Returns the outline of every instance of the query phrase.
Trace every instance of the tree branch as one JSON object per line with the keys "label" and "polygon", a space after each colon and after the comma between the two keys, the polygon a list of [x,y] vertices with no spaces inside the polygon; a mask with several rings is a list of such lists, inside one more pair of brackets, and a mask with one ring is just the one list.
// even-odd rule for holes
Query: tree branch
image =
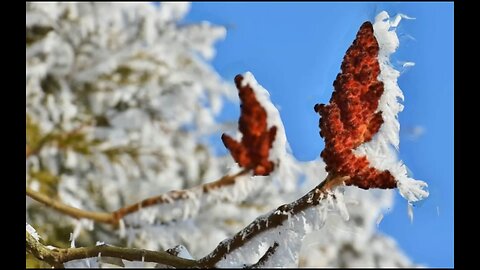
{"label": "tree branch", "polygon": [[118,221],[127,215],[138,211],[143,208],[159,204],[168,203],[179,200],[186,199],[189,197],[189,192],[199,189],[206,194],[213,190],[223,187],[231,185],[235,183],[237,177],[246,174],[250,170],[243,170],[233,175],[224,176],[218,180],[195,187],[190,189],[182,190],[174,190],[167,193],[158,196],[145,199],[140,202],[127,206],[121,208],[117,210],[113,213],[114,218]]}
{"label": "tree branch", "polygon": [[182,258],[172,255],[164,251],[154,251],[130,248],[124,248],[104,245],[92,247],[70,248],[63,249],[59,248],[49,249],[34,238],[26,231],[26,251],[30,253],[39,259],[48,263],[56,268],[63,268],[63,263],[75,260],[96,257],[101,253],[101,256],[119,258],[131,261],[137,261],[154,262],[175,267],[176,268],[186,268],[197,267],[198,265],[196,261]]}
{"label": "tree branch", "polygon": [[[37,241],[27,232],[27,251],[31,253],[36,257],[56,267],[60,267],[64,262],[98,256],[102,252],[102,256],[120,258],[132,261],[142,261],[155,262],[170,265],[176,267],[193,267],[212,268],[223,258],[232,252],[245,244],[261,233],[279,226],[291,215],[295,215],[308,208],[318,205],[325,196],[323,196],[336,187],[343,184],[348,177],[329,176],[325,180],[305,195],[294,202],[280,206],[267,217],[258,218],[236,234],[230,239],[226,241],[222,241],[211,253],[197,261],[180,258],[163,251],[153,251],[106,246],[99,246],[86,248],[54,249],[50,250]],[[57,210],[74,217],[90,218],[97,221],[107,223],[112,223],[111,219],[115,214],[96,213],[80,210],[66,205],[60,204],[43,195],[37,193],[27,188],[27,193],[32,192],[29,196]],[[207,184],[206,193],[210,188],[221,187],[218,181],[229,183],[237,176],[245,172],[243,171],[229,177],[224,177],[217,181]],[[255,265],[263,263],[274,253],[278,244],[269,248],[259,261]]]}
{"label": "tree branch", "polygon": [[169,203],[188,198],[190,192],[197,189],[206,194],[213,190],[234,184],[239,176],[246,174],[250,170],[243,170],[235,174],[224,176],[218,180],[185,190],[176,190],[157,196],[145,199],[140,202],[120,208],[112,213],[88,211],[69,206],[61,202],[35,191],[30,188],[26,187],[26,195],[35,200],[59,212],[78,219],[83,218],[89,219],[101,223],[111,224],[116,226],[123,217],[127,215],[138,211],[144,208],[159,204]]}
{"label": "tree branch", "polygon": [[275,252],[279,245],[277,242],[274,242],[274,243],[265,253],[259,260],[258,262],[246,268],[258,268],[262,267]]}
{"label": "tree branch", "polygon": [[26,187],[26,195],[35,200],[59,212],[78,219],[83,218],[90,219],[101,223],[114,224],[116,223],[114,219],[112,214],[108,213],[88,211],[69,206],[59,201],[52,199],[45,195],[35,191],[33,189]]}
{"label": "tree branch", "polygon": [[301,198],[291,203],[280,206],[267,217],[258,218],[249,225],[240,231],[227,241],[223,241],[209,254],[199,260],[200,266],[202,267],[209,268],[213,267],[227,255],[240,247],[261,233],[282,225],[284,221],[286,221],[290,215],[295,215],[308,208],[318,205],[322,199],[326,197],[325,194],[343,183],[348,177],[333,176],[329,175],[326,180],[321,183]]}

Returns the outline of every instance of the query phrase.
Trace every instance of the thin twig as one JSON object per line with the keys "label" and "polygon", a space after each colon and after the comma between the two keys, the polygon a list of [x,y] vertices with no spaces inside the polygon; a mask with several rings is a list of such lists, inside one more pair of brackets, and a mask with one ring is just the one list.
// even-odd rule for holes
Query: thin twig
{"label": "thin twig", "polygon": [[84,210],[69,206],[59,201],[52,199],[45,195],[35,191],[27,187],[26,190],[26,195],[35,200],[57,211],[77,219],[83,218],[90,219],[97,222],[111,224],[116,224],[112,214],[108,213],[89,211]]}
{"label": "thin twig", "polygon": [[187,199],[189,196],[189,192],[197,189],[201,189],[203,193],[208,193],[213,190],[223,187],[231,185],[235,183],[237,177],[246,174],[249,170],[243,170],[233,175],[224,176],[218,180],[195,187],[191,189],[183,190],[177,190],[171,191],[165,194],[145,199],[140,202],[120,208],[113,213],[115,219],[118,220],[122,219],[125,216],[134,212],[136,212],[143,208],[159,204],[166,203],[183,199]]}
{"label": "thin twig", "polygon": [[258,268],[262,267],[275,252],[279,245],[277,242],[274,242],[274,243],[265,253],[258,261],[258,262],[250,266],[246,267],[247,268]]}
{"label": "thin twig", "polygon": [[181,190],[171,191],[165,194],[145,199],[140,202],[120,208],[112,213],[88,211],[69,206],[59,201],[37,192],[30,188],[26,187],[26,195],[35,200],[59,212],[78,219],[83,218],[89,219],[101,223],[111,224],[116,226],[123,217],[127,215],[138,211],[144,208],[156,205],[184,199],[188,199],[188,193],[199,188],[205,194],[213,190],[234,184],[239,176],[246,174],[249,170],[243,170],[233,175],[228,175],[221,178],[219,180],[201,185],[188,190]]}
{"label": "thin twig", "polygon": [[201,267],[211,268],[230,253],[237,249],[261,233],[274,228],[280,226],[287,220],[289,216],[297,214],[310,207],[318,205],[322,199],[327,196],[323,196],[338,186],[343,184],[347,177],[328,176],[326,180],[321,183],[305,195],[294,202],[280,206],[267,217],[258,218],[251,223],[228,240],[222,242],[209,254],[199,260]]}
{"label": "thin twig", "polygon": [[105,245],[91,247],[69,248],[55,248],[51,249],[46,247],[30,235],[30,233],[26,232],[26,251],[30,253],[39,259],[48,263],[56,268],[62,268],[64,263],[74,260],[83,259],[94,257],[98,257],[101,252],[101,257],[108,257],[119,258],[131,261],[135,261],[154,262],[175,267],[176,268],[188,268],[195,267],[199,264],[194,260],[185,259],[170,254],[164,251],[154,251],[130,248],[124,248]]}

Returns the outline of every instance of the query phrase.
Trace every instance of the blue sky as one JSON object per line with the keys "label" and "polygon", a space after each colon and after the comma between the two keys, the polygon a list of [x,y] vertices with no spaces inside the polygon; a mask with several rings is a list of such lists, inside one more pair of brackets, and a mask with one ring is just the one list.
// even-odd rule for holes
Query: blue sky
{"label": "blue sky", "polygon": [[[416,20],[403,20],[397,30],[401,44],[392,61],[400,66],[403,61],[413,61],[417,65],[404,71],[398,82],[405,95],[405,109],[399,116],[401,127],[400,155],[415,177],[429,183],[430,197],[414,208],[414,223],[410,223],[407,213],[406,201],[397,194],[394,208],[386,214],[379,227],[381,231],[394,237],[400,246],[414,262],[433,267],[453,267],[453,171],[453,126],[453,3],[422,3],[418,2],[402,3],[319,2],[297,3],[242,3],[238,2],[218,3],[194,2],[185,22],[196,22],[204,20],[227,27],[227,38],[217,44],[217,55],[212,63],[218,72],[227,80],[232,81],[236,74],[251,71],[262,85],[270,91],[272,101],[279,108],[294,155],[300,160],[312,160],[318,157],[324,144],[318,133],[318,115],[313,112],[314,104],[328,102],[332,89],[332,83],[339,70],[343,55],[352,42],[359,27],[365,20],[372,20],[379,11],[385,10],[391,14],[404,13]],[[227,106],[220,119],[236,120],[239,113],[238,106]],[[419,136],[412,138],[412,130],[423,130]]]}

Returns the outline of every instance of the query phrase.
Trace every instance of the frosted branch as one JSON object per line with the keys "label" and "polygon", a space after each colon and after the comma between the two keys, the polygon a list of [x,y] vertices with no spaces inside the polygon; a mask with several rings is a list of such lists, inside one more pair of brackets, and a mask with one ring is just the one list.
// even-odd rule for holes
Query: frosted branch
{"label": "frosted branch", "polygon": [[213,267],[220,261],[235,250],[241,247],[258,235],[268,230],[270,230],[282,225],[288,218],[300,213],[310,207],[318,205],[322,199],[327,198],[327,193],[337,186],[342,185],[346,179],[343,177],[330,176],[325,180],[305,195],[292,203],[282,205],[265,217],[263,216],[258,218],[236,234],[231,238],[225,241],[222,241],[210,254],[199,260],[201,267]]}
{"label": "frosted branch", "polygon": [[116,247],[107,245],[101,245],[92,247],[70,248],[48,248],[35,239],[30,233],[26,232],[26,250],[37,258],[48,263],[56,268],[63,268],[63,263],[75,260],[98,257],[100,253],[102,257],[107,257],[120,258],[125,260],[134,261],[154,262],[179,268],[188,268],[197,266],[197,261],[182,258],[172,255],[164,251],[153,251],[140,249]]}
{"label": "frosted branch", "polygon": [[247,268],[259,268],[263,266],[275,252],[277,249],[279,245],[276,241],[265,253],[259,260],[258,262],[254,264]]}
{"label": "frosted branch", "polygon": [[[155,262],[176,267],[212,267],[228,254],[245,245],[256,236],[263,232],[270,230],[282,225],[288,218],[300,213],[310,207],[318,205],[325,197],[330,192],[336,187],[344,184],[345,177],[328,176],[326,180],[321,183],[305,195],[292,203],[282,205],[268,215],[259,217],[254,221],[236,234],[229,240],[221,242],[210,254],[199,260],[195,261],[176,257],[167,252],[124,248],[101,245],[102,246],[62,249],[49,249],[36,240],[31,234],[27,232],[26,237],[26,246],[27,252],[31,253],[36,257],[56,267],[62,267],[63,263],[74,260],[95,257],[100,253],[105,257],[112,257],[135,261]],[[279,245],[275,242],[260,259],[255,265],[259,266],[268,260],[268,257],[272,256]],[[70,215],[74,216],[75,211],[82,213],[80,209],[71,210],[72,207],[62,208],[55,204],[54,209],[65,212]],[[51,200],[45,196],[35,197],[34,193],[34,198],[41,198],[45,204],[46,199]],[[209,187],[215,187],[219,185],[213,183],[209,183]],[[231,179],[225,177],[219,180],[230,182],[224,179]],[[105,219],[97,218],[98,221],[106,219],[107,214],[105,214]],[[243,171],[233,176],[233,178],[243,172]],[[103,221],[107,223],[113,223],[110,221]],[[27,195],[29,191],[27,188]]]}
{"label": "frosted branch", "polygon": [[203,194],[207,194],[212,191],[217,189],[235,184],[237,177],[246,174],[249,170],[243,170],[233,175],[228,175],[223,177],[216,181],[201,185],[188,190],[176,190],[157,196],[145,199],[140,202],[120,208],[120,209],[112,213],[88,211],[69,206],[59,201],[37,192],[30,188],[26,187],[26,195],[31,198],[59,212],[78,219],[84,218],[93,220],[97,222],[115,225],[118,225],[120,220],[127,215],[137,212],[144,208],[156,205],[169,203],[190,198],[189,197],[189,193],[196,190],[200,190]]}
{"label": "frosted branch", "polygon": [[237,177],[246,174],[249,170],[243,170],[233,175],[228,175],[223,177],[216,181],[208,183],[186,190],[174,190],[162,195],[145,199],[140,202],[127,206],[120,208],[112,214],[117,221],[127,215],[138,211],[143,208],[155,205],[167,203],[172,203],[172,202],[189,198],[189,193],[193,192],[197,190],[201,190],[205,195],[211,191],[227,186],[233,185],[236,181]]}
{"label": "frosted branch", "polygon": [[37,192],[32,189],[27,187],[26,190],[26,195],[31,198],[59,212],[74,218],[80,219],[81,218],[90,219],[102,223],[113,224],[118,223],[113,219],[113,215],[108,213],[89,211],[84,210],[69,206],[57,200],[52,199],[44,194]]}

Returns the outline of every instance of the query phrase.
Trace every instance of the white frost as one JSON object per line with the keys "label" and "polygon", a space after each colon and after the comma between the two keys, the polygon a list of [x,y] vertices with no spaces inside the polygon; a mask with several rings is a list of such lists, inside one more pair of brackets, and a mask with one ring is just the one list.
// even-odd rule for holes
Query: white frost
{"label": "white frost", "polygon": [[26,223],[26,231],[33,237],[38,241],[39,241],[40,237],[36,231],[30,224]]}
{"label": "white frost", "polygon": [[186,259],[190,259],[193,260],[193,258],[190,253],[185,246],[181,245],[177,245],[174,249],[175,252],[176,250],[177,255],[175,256]]}
{"label": "white frost", "polygon": [[355,150],[355,154],[360,156],[366,155],[372,166],[382,171],[387,169],[395,178],[401,195],[410,202],[418,201],[428,197],[429,193],[426,189],[428,185],[422,181],[412,179],[407,176],[407,170],[402,161],[398,159],[396,150],[399,148],[399,135],[400,125],[397,117],[399,112],[403,110],[403,105],[398,101],[404,98],[403,94],[397,83],[397,79],[400,73],[392,67],[389,58],[391,54],[395,52],[399,45],[399,41],[395,30],[390,27],[396,27],[403,15],[398,15],[391,20],[387,12],[383,11],[378,14],[373,25],[374,33],[380,47],[378,59],[381,71],[378,79],[384,83],[384,93],[380,99],[377,111],[381,111],[384,122],[380,128],[379,132],[375,135],[371,141],[361,145]]}
{"label": "white frost", "polygon": [[74,233],[70,233],[69,241],[71,241],[70,248],[74,248],[76,247],[75,242],[76,237],[75,239],[74,234]]}
{"label": "white frost", "polygon": [[376,221],[377,228],[383,219],[384,217],[384,216],[381,212]]}
{"label": "white frost", "polygon": [[170,21],[182,19],[190,9],[190,3],[188,2],[161,2],[160,5],[158,12],[160,17],[164,20],[166,21]]}
{"label": "white frost", "polygon": [[[316,230],[320,229],[324,224],[329,211],[339,211],[345,220],[348,220],[348,213],[345,205],[343,201],[343,195],[341,191],[336,191],[335,193],[329,194],[318,206],[305,209],[294,215],[290,212],[280,212],[277,210],[268,214],[287,215],[288,219],[284,221],[281,225],[263,232],[256,236],[241,247],[228,254],[226,257],[216,264],[216,267],[243,267],[244,264],[249,265],[256,263],[275,242],[279,245],[267,261],[264,261],[261,267],[297,267],[299,260],[302,242],[306,235],[312,228]],[[266,215],[257,219],[267,218]],[[333,199],[334,194],[337,199]]]}
{"label": "white frost", "polygon": [[269,153],[269,159],[275,163],[275,169],[273,173],[277,175],[281,182],[282,188],[288,191],[294,190],[297,183],[294,181],[288,180],[296,178],[300,170],[298,163],[291,153],[291,149],[288,143],[286,136],[285,129],[278,110],[271,101],[269,92],[257,82],[255,78],[251,72],[245,72],[243,76],[242,86],[249,85],[253,90],[257,100],[265,110],[267,114],[267,128],[270,128],[275,125],[277,128],[276,136]]}
{"label": "white frost", "polygon": [[65,268],[99,268],[99,258],[97,257],[93,257],[91,258],[75,260],[74,260],[64,263]]}
{"label": "white frost", "polygon": [[413,212],[413,208],[412,204],[408,203],[407,208],[408,217],[409,217],[411,223],[413,223],[413,219],[414,215]]}
{"label": "white frost", "polygon": [[349,216],[348,210],[345,203],[343,191],[341,188],[338,188],[334,190],[335,202],[336,207],[338,210],[340,214],[345,220],[349,220],[350,217]]}
{"label": "white frost", "polygon": [[415,65],[415,63],[413,62],[406,62],[401,65],[405,68],[416,66]]}

